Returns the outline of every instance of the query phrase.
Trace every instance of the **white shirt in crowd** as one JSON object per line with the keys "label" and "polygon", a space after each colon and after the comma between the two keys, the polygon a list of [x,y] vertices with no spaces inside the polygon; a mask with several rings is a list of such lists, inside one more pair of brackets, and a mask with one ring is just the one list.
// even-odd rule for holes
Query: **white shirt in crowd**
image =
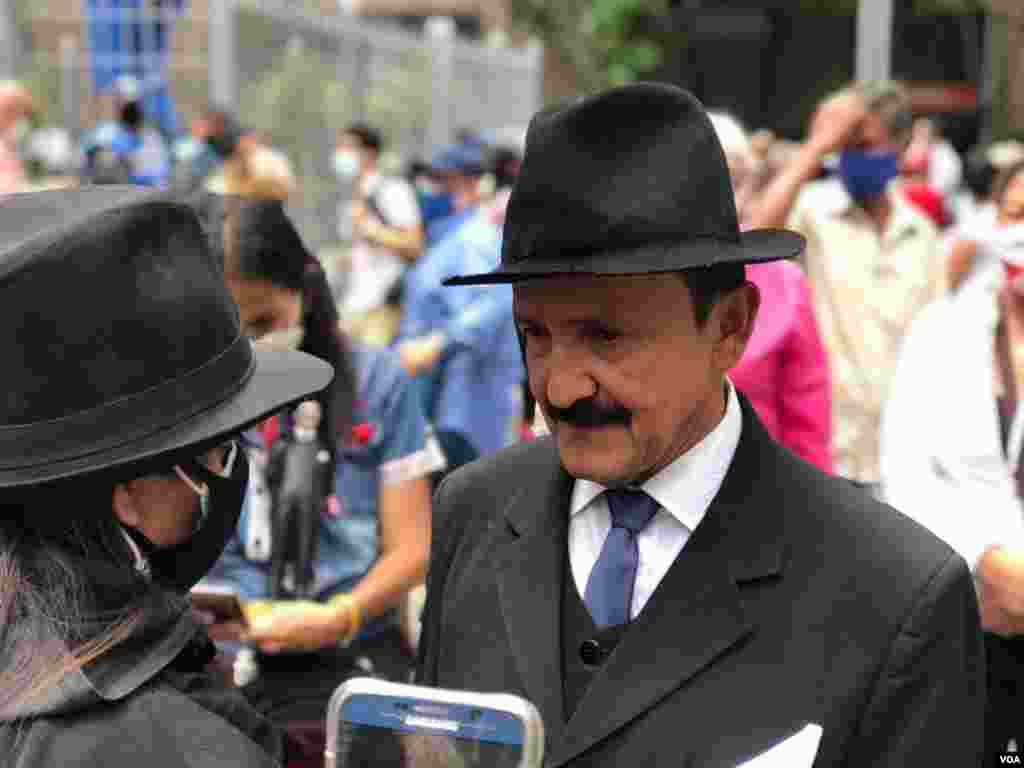
{"label": "white shirt in crowd", "polygon": [[[407,265],[402,256],[388,249],[361,239],[355,239],[350,252],[350,270],[347,280],[347,288],[341,307],[343,314],[364,312],[383,305],[390,291],[402,277]],[[420,223],[419,207],[412,186],[403,179],[385,177],[375,173],[365,179],[359,191],[363,200],[372,200],[384,220],[377,223],[398,228],[412,227]],[[351,238],[349,211],[347,207],[339,215],[342,240]]]}
{"label": "white shirt in crowd", "polygon": [[[637,536],[639,559],[630,615],[631,620],[640,613],[699,523],[719,490],[736,451],[742,428],[742,413],[734,387],[728,383],[728,397],[725,415],[716,427],[700,442],[639,487],[659,503],[660,509],[651,521]],[[568,543],[571,572],[580,595],[584,595],[587,582],[611,527],[611,515],[603,492],[607,487],[589,480],[581,479],[575,481],[571,497]]]}
{"label": "white shirt in crowd", "polygon": [[[998,544],[1013,549],[1024,549],[1024,512],[1013,477],[1020,450],[1005,452],[996,404],[1000,384],[995,371],[994,347],[998,320],[997,293],[1005,278],[999,262],[990,264],[952,296],[928,306],[916,319],[906,337],[882,420],[880,461],[885,501],[924,525],[960,553],[973,570],[987,547]],[[1024,413],[1019,405],[1016,423]]]}

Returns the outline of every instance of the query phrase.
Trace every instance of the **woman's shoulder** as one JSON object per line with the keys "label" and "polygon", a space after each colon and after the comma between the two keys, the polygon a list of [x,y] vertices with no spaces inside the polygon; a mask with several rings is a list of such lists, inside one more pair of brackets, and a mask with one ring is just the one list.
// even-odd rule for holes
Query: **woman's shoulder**
{"label": "woman's shoulder", "polygon": [[136,766],[141,758],[147,768],[181,768],[208,764],[242,765],[270,768],[281,764],[253,739],[222,716],[209,710],[171,685],[157,683],[143,687],[119,701],[99,703],[74,713],[33,719],[28,725],[4,724],[0,729],[0,746],[7,755],[16,755],[12,768],[73,768],[77,766]]}

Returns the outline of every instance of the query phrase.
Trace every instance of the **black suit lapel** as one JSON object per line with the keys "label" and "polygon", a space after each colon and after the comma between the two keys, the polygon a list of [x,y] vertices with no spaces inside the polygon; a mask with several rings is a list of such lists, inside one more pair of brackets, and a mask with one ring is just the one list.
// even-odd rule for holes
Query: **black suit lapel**
{"label": "black suit lapel", "polygon": [[529,481],[513,498],[505,512],[507,526],[497,549],[496,577],[510,645],[515,656],[527,696],[539,710],[548,731],[547,741],[557,737],[557,730],[564,722],[560,633],[562,584],[568,522],[568,505],[573,479],[561,469],[554,445],[548,440],[546,450],[538,451],[539,459]]}
{"label": "black suit lapel", "polygon": [[594,679],[568,725],[562,742],[551,745],[549,766],[559,766],[596,744],[679,688],[756,629],[742,602],[741,584],[774,575],[781,571],[783,555],[782,520],[772,477],[778,451],[743,399],[743,430],[737,452],[720,489],[703,519],[647,604]]}

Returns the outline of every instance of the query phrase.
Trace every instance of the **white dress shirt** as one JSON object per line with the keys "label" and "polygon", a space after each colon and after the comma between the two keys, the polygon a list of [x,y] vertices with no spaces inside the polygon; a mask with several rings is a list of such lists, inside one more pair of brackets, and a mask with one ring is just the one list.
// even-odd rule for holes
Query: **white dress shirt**
{"label": "white dress shirt", "polygon": [[[726,412],[719,424],[697,444],[639,487],[659,503],[660,509],[650,522],[637,536],[639,559],[630,615],[631,620],[639,614],[703,517],[720,487],[737,448],[742,428],[742,413],[733,386],[729,383]],[[568,542],[570,565],[578,592],[583,597],[589,577],[611,528],[611,515],[603,492],[607,487],[589,480],[577,479],[571,497]]]}
{"label": "white dress shirt", "polygon": [[1004,444],[996,402],[1003,384],[995,371],[995,337],[999,321],[998,294],[1005,280],[1003,267],[997,260],[965,283],[957,293],[926,308],[915,320],[905,339],[881,422],[880,451],[884,501],[928,528],[955,549],[974,571],[984,553],[993,544],[1024,551],[1024,504],[1018,495],[1014,475],[1020,451],[1020,418],[1016,418],[1009,452]]}

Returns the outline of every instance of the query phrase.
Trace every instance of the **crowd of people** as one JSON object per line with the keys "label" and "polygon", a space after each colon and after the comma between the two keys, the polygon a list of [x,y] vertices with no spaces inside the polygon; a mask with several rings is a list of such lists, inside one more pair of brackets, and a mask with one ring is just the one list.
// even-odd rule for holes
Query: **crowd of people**
{"label": "crowd of people", "polygon": [[[14,82],[0,86],[0,194],[20,193],[1,206],[0,291],[51,274],[67,299],[27,313],[7,342],[18,347],[3,428],[23,432],[0,441],[0,744],[24,766],[59,764],[83,742],[53,736],[62,723],[113,702],[117,729],[164,701],[183,717],[210,711],[248,735],[224,757],[318,765],[326,700],[343,679],[363,673],[454,688],[519,692],[537,703],[550,739],[552,764],[628,765],[677,747],[694,764],[737,764],[811,722],[825,729],[815,765],[901,765],[930,756],[943,765],[976,765],[1024,739],[1024,507],[1024,408],[1024,144],[1001,140],[960,155],[896,82],[852,84],[821,103],[798,143],[755,131],[668,85],[631,85],[537,115],[523,145],[489,141],[470,131],[403,168],[386,163],[387,136],[371,123],[341,125],[328,161],[340,189],[339,256],[312,253],[287,214],[301,184],[285,155],[231,112],[213,106],[175,143],[147,124],[135,82],[122,77],[114,86],[114,115],[73,148],[57,131],[33,126],[34,96]],[[238,593],[245,621],[190,611],[184,595],[196,585]],[[140,295],[75,327],[87,283],[105,298],[117,284]],[[76,573],[75,589],[58,590],[58,617],[42,596],[61,572]],[[109,238],[141,244],[117,277]],[[97,755],[113,748],[106,725],[85,738]],[[56,505],[76,511],[70,532],[51,520]],[[168,381],[209,400],[190,410]],[[750,690],[787,691],[768,708]],[[680,746],[681,719],[701,735]],[[65,431],[51,425],[108,412]],[[182,283],[156,290],[164,271]],[[86,370],[87,393],[70,388]],[[150,721],[138,737],[159,740]],[[213,725],[198,743],[221,739]]]}

